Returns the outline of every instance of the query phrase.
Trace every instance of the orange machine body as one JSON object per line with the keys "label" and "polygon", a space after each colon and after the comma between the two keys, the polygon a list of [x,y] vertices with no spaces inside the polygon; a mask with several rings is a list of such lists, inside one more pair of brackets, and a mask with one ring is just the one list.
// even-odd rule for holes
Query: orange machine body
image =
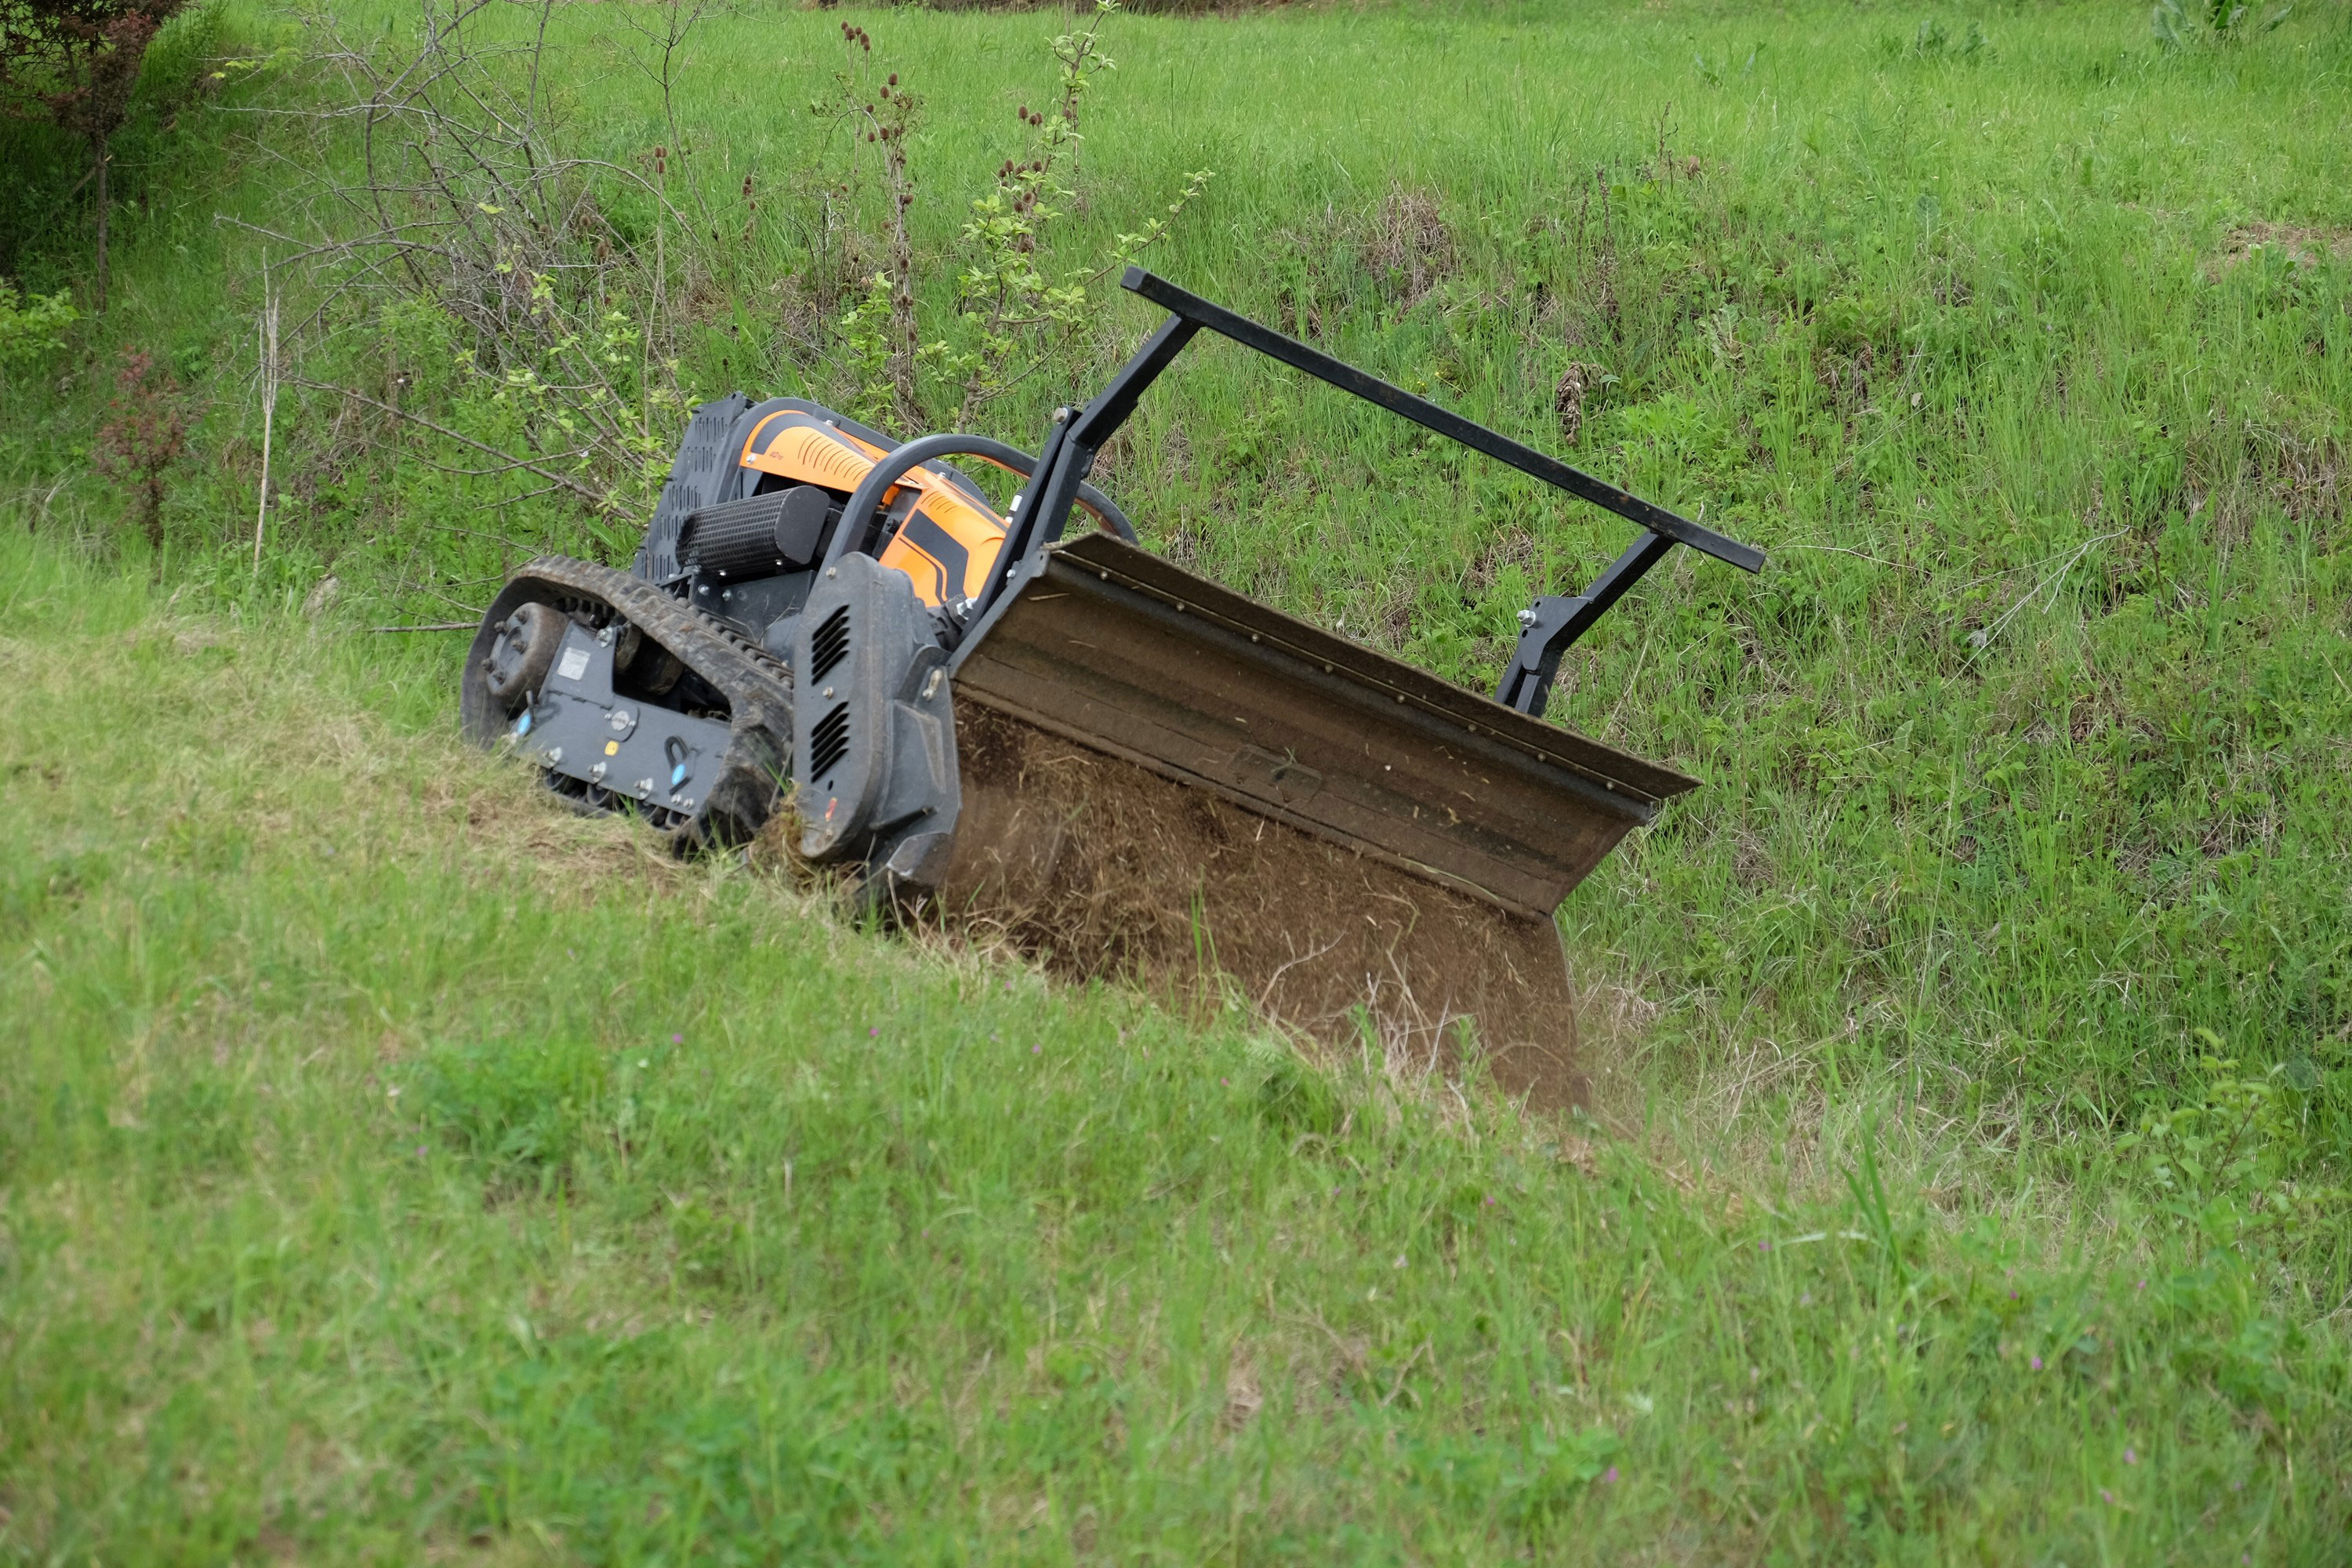
{"label": "orange machine body", "polygon": [[[934,607],[979,595],[996,563],[1005,537],[1005,524],[975,487],[957,473],[919,467],[885,494],[883,510],[898,522],[879,557],[880,563],[908,575],[919,598]],[[798,410],[779,410],[760,420],[747,437],[740,459],[742,468],[843,493],[853,491],[887,449],[835,425]]]}

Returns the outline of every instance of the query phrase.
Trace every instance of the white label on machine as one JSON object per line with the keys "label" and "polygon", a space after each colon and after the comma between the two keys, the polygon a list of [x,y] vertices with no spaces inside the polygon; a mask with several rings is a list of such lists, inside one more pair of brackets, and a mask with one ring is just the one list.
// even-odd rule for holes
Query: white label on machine
{"label": "white label on machine", "polygon": [[577,680],[586,672],[590,660],[590,652],[585,647],[566,647],[562,654],[558,671],[560,678],[568,680]]}

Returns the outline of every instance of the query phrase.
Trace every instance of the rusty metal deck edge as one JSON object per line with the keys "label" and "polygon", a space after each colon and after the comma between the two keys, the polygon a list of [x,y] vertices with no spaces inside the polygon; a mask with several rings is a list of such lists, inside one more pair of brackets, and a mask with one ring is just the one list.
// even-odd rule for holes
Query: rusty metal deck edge
{"label": "rusty metal deck edge", "polygon": [[1488,746],[1556,766],[1599,784],[1621,801],[1630,796],[1648,805],[1699,787],[1696,779],[1507,708],[1498,702],[1233,592],[1106,533],[1093,532],[1049,547],[1044,563],[1049,578],[1058,571],[1084,572],[1248,637],[1261,637],[1307,665],[1396,697]]}

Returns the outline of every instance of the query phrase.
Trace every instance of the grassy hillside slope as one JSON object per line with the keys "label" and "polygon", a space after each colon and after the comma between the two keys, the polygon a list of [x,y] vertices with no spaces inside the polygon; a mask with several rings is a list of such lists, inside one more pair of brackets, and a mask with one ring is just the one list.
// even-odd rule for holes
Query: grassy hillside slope
{"label": "grassy hillside slope", "polygon": [[12,749],[0,884],[7,1048],[0,1542],[26,1560],[404,1559],[479,1546],[509,1560],[1291,1559],[1476,1563],[1524,1550],[1566,1558],[2175,1556],[2325,1561],[2345,1520],[2344,1344],[2330,1326],[2299,1323],[2248,1256],[2108,1204],[2069,1208],[2023,1192],[1953,1222],[1927,1214],[1905,1178],[1859,1164],[1854,1193],[1783,1193],[1547,1123],[1369,1058],[1312,1068],[1236,1018],[1182,1019],[1118,994],[1054,992],[1008,965],[924,952],[839,925],[772,873],[660,860],[619,823],[579,823],[449,740],[436,661],[175,613],[158,592],[10,543],[0,717]]}
{"label": "grassy hillside slope", "polygon": [[[214,218],[295,226],[303,178],[349,148],[285,116],[331,91],[271,16],[230,8],[207,23],[247,61],[155,137],[144,201],[123,210],[116,310],[0,399],[0,1549],[33,1558],[1106,1558],[2331,1561],[2345,1532],[2352,971],[2344,491],[2352,388],[2352,28],[2323,6],[2244,42],[2159,53],[2135,5],[1946,11],[1540,6],[1118,20],[1055,267],[1091,264],[1200,167],[1217,172],[1152,266],[1772,551],[1759,580],[1686,559],[1648,582],[1572,659],[1555,717],[1706,779],[1565,909],[1609,1127],[1542,1124],[1375,1058],[1308,1065],[1241,1019],[1039,986],[1018,967],[849,930],[772,868],[661,864],[617,825],[573,822],[448,734],[455,646],[367,626],[460,618],[526,552],[625,551],[629,523],[449,469],[478,459],[331,395],[295,389],[278,411],[279,508],[259,572],[248,566],[259,433],[249,350],[263,241]],[[1228,351],[1208,348],[1157,390],[1106,479],[1156,548],[1475,685],[1492,680],[1511,610],[1613,554],[1623,531]],[[726,241],[674,316],[683,384],[868,398],[818,246],[838,155],[803,109],[842,63],[841,13],[748,8],[705,18],[681,55],[677,131],[606,7],[556,11],[549,90],[576,151],[668,171],[723,213]],[[855,15],[924,99],[911,222],[925,329],[950,332],[958,227],[1050,83],[1034,15]],[[299,342],[304,369],[499,441],[519,428],[427,316],[346,312]],[[148,350],[199,408],[151,552],[121,488],[88,466],[121,349]],[[1091,328],[982,423],[1022,443],[1151,324],[1112,293]],[[25,254],[26,279],[62,278],[70,235]],[[397,37],[407,13],[352,3],[352,31]]]}

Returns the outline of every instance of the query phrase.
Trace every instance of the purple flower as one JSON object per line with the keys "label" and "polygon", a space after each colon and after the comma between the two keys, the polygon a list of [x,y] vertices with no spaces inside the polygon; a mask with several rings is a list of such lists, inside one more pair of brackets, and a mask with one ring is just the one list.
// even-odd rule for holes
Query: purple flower
{"label": "purple flower", "polygon": [[879,1031],[878,1026],[869,1026],[869,1037],[878,1037]]}
{"label": "purple flower", "polygon": [[671,1038],[671,1042],[675,1045],[682,1044],[683,1038],[682,1033],[673,1033]]}
{"label": "purple flower", "polygon": [[1758,1247],[1760,1252],[1769,1252],[1771,1244],[1769,1238],[1759,1238]]}
{"label": "purple flower", "polygon": [[1613,1484],[1619,1480],[1619,1468],[1612,1464],[1607,1469],[1601,1479],[1605,1483]]}
{"label": "purple flower", "polygon": [[2142,1290],[2146,1289],[2147,1283],[2147,1279],[2141,1279],[2137,1282],[2136,1289]]}
{"label": "purple flower", "polygon": [[2031,1357],[2030,1364],[2032,1371],[2038,1372],[2043,1369],[2043,1359],[2037,1354]]}
{"label": "purple flower", "polygon": [[1042,1047],[1037,1045],[1033,1045],[1032,1049],[1033,1056],[1041,1054],[1042,1050]]}
{"label": "purple flower", "polygon": [[415,1152],[418,1157],[424,1157],[427,1155],[428,1152],[428,1146],[421,1144],[416,1147]]}
{"label": "purple flower", "polygon": [[2135,1448],[2126,1446],[2124,1455],[2124,1462],[2128,1466],[2135,1465],[2138,1462]]}
{"label": "purple flower", "polygon": [[2115,1500],[2112,1492],[2106,1489],[2101,1489],[2100,1496],[2105,1503],[2112,1506]]}
{"label": "purple flower", "polygon": [[1220,1080],[1221,1086],[1230,1087],[1230,1079],[1221,1077]]}

